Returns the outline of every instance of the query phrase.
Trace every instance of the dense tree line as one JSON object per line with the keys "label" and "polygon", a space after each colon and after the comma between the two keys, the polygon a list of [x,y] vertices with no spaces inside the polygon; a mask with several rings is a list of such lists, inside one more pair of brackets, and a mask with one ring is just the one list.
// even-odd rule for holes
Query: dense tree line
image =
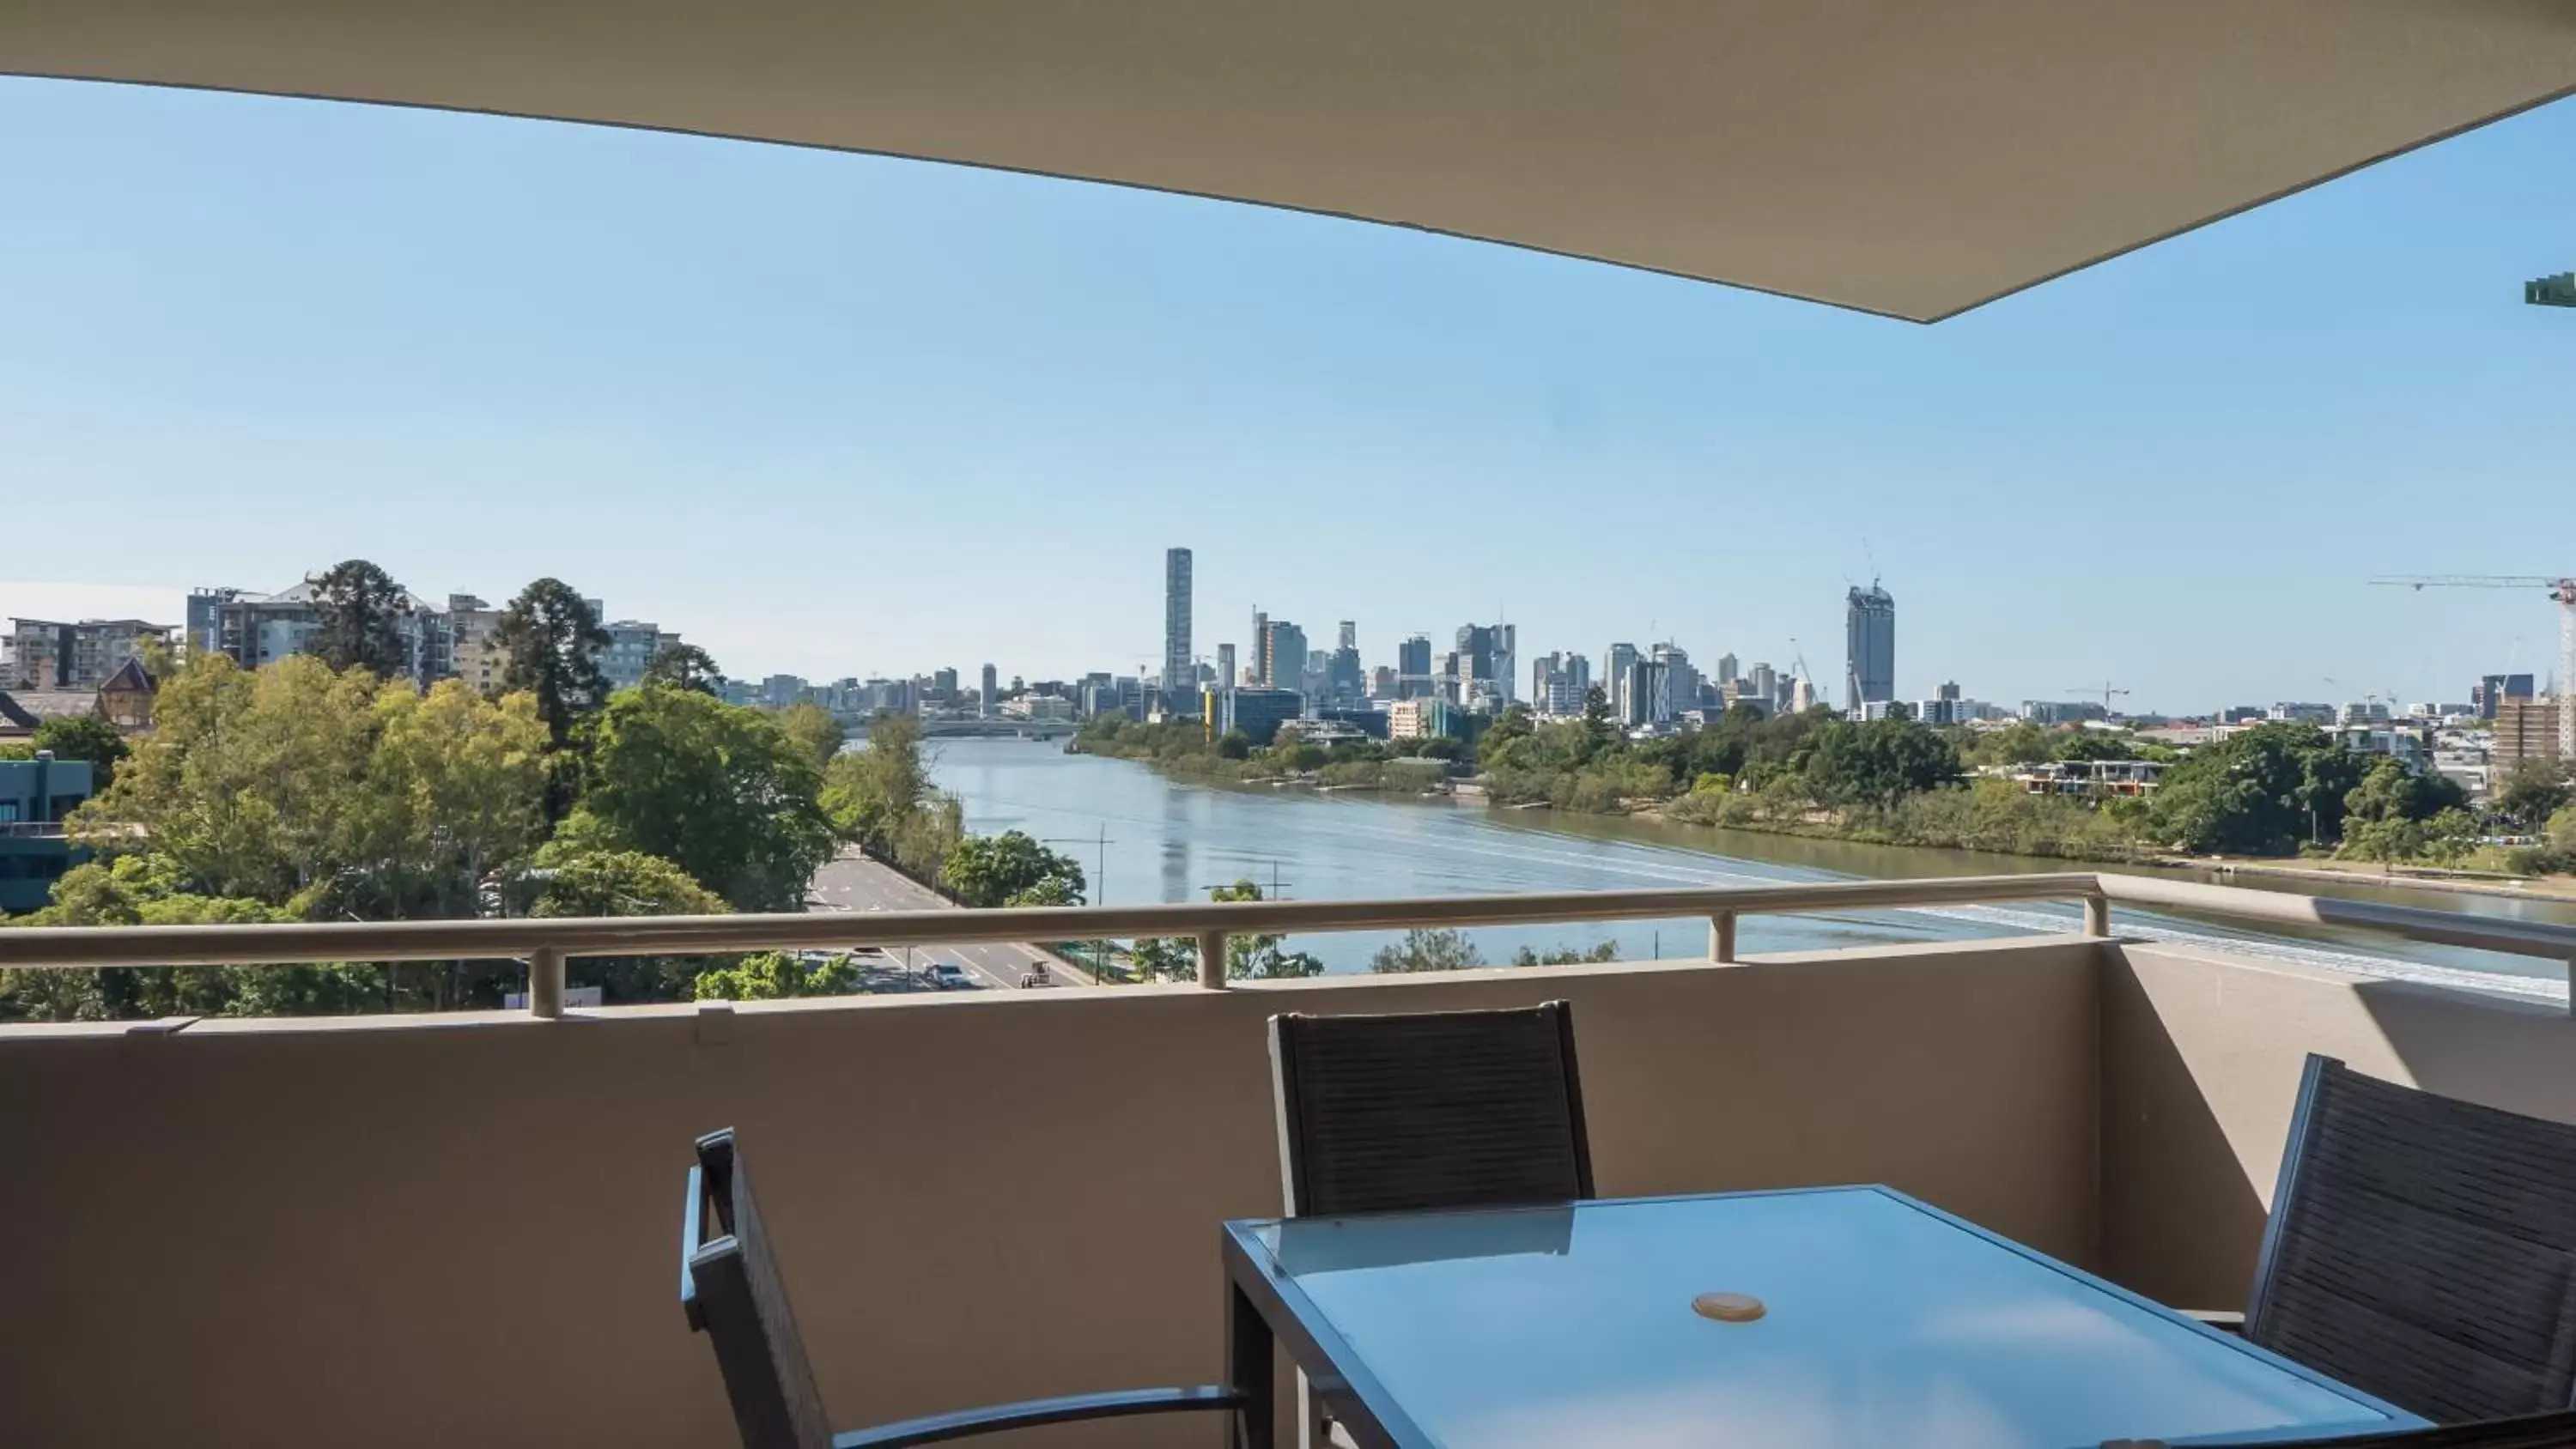
{"label": "dense tree line", "polygon": [[[1650,809],[1684,822],[2097,860],[2166,851],[2259,855],[2330,852],[2364,860],[2486,865],[2520,871],[2576,868],[2576,824],[2565,767],[2536,761],[2505,782],[2482,815],[2449,779],[2341,748],[2329,734],[2305,723],[2269,723],[2187,753],[2124,732],[2018,723],[1998,729],[1934,728],[1903,719],[1848,721],[1823,708],[1781,717],[1741,704],[1706,724],[1632,741],[1596,688],[1578,718],[1542,721],[1515,705],[1488,721],[1472,746],[1433,741],[1457,771],[1480,773],[1493,803],[1601,812]],[[1239,739],[1209,741],[1195,722],[1150,725],[1108,718],[1085,726],[1076,748],[1146,760],[1185,775],[1246,779],[1300,773],[1323,783],[1385,784],[1386,745],[1317,750],[1284,731],[1280,744],[1255,750]],[[2028,791],[1996,772],[2020,766],[2119,759],[2158,762],[2168,767],[2152,795],[2095,801]],[[2500,850],[2483,843],[2499,831],[2541,838],[2539,844]]]}
{"label": "dense tree line", "polygon": [[[828,712],[806,705],[777,714],[720,703],[715,662],[693,646],[664,650],[638,688],[610,693],[592,654],[607,638],[589,605],[561,580],[539,580],[512,600],[498,627],[504,687],[491,698],[452,678],[422,689],[412,683],[406,592],[374,565],[355,559],[316,579],[314,649],[254,672],[210,652],[162,674],[150,732],[128,741],[98,720],[48,722],[34,743],[99,765],[103,787],[72,817],[71,833],[93,856],[58,880],[50,905],[9,924],[104,925],[678,914],[801,910],[814,873],[850,842],[933,880],[966,841],[958,803],[930,786],[915,720],[883,720],[867,748],[844,751],[844,730]],[[515,962],[463,962],[0,973],[0,1015],[57,1019],[438,1009],[494,1005],[524,977]],[[848,986],[849,964],[762,955],[731,961],[690,958],[573,961],[569,984],[599,986],[608,1002],[684,999],[694,994],[794,995]],[[1069,862],[1055,862],[1037,884],[1008,891],[1079,900],[1083,882]]]}

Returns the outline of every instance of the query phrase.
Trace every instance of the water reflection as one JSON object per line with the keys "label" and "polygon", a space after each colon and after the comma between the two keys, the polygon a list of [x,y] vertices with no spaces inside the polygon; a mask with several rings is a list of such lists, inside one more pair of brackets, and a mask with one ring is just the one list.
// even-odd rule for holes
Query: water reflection
{"label": "water reflection", "polygon": [[[1715,831],[1633,819],[1503,810],[1402,797],[1178,784],[1140,764],[1065,754],[1056,744],[1009,740],[945,742],[934,763],[940,783],[962,798],[973,830],[1022,829],[1037,837],[1090,838],[1107,828],[1106,899],[1119,902],[1204,900],[1207,887],[1245,877],[1297,899],[1639,888],[2055,871],[2064,864],[2029,858]],[[2547,962],[2411,943],[2348,928],[2262,928],[2123,910],[2121,929],[2388,975],[2446,969],[2505,974],[2525,990],[2564,998],[2563,968]],[[1748,954],[2074,930],[2079,918],[2072,904],[2031,903],[1805,916],[1750,916],[1740,924],[1739,948]],[[1472,934],[1487,960],[1501,962],[1523,947],[1543,952],[1613,943],[1626,960],[1704,950],[1706,922],[1679,920],[1480,929]],[[2490,897],[2444,896],[2336,884],[2319,892],[2576,924],[2576,906]],[[1365,970],[1371,954],[1401,933],[1337,933],[1297,939],[1336,971]]]}

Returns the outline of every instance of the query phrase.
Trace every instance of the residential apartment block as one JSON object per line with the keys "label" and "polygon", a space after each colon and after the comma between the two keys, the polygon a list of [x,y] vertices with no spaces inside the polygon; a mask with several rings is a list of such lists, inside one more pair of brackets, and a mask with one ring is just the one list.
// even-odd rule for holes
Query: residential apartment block
{"label": "residential apartment block", "polygon": [[12,618],[6,640],[0,640],[0,688],[16,690],[85,690],[98,688],[126,662],[142,658],[147,644],[176,647],[178,628],[135,619],[64,621]]}

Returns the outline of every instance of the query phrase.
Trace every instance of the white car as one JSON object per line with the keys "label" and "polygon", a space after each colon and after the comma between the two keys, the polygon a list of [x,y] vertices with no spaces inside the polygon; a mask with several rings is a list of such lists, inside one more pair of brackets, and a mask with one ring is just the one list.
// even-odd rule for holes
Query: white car
{"label": "white car", "polygon": [[972,989],[973,981],[964,970],[954,963],[940,962],[931,966],[928,973],[930,981],[935,988],[942,991]]}

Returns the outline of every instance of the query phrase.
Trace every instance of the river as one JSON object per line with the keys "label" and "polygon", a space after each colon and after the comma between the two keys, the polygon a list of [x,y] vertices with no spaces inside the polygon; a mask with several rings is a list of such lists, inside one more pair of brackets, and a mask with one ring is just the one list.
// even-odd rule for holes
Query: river
{"label": "river", "polygon": [[[1179,783],[1139,763],[1064,753],[1058,743],[1000,739],[932,742],[936,782],[961,798],[971,831],[1023,830],[1080,861],[1097,903],[1202,901],[1211,887],[1246,878],[1293,899],[1324,899],[1497,892],[1619,889],[2031,872],[2092,868],[2010,855],[1838,842],[1629,819],[1339,792]],[[2118,908],[2120,931],[2399,978],[2432,980],[2564,1001],[2566,968],[2550,962],[2409,942],[2345,928],[2247,928],[2229,923]],[[2071,902],[1744,917],[1738,945],[1745,954],[2074,930],[2080,915]],[[1524,945],[1542,950],[1615,941],[1622,959],[1694,955],[1707,949],[1704,919],[1477,929],[1473,934],[1487,959],[1501,961]],[[2576,904],[2302,881],[2302,891],[2576,925]],[[1395,933],[1350,932],[1297,937],[1333,971],[1359,971]]]}

